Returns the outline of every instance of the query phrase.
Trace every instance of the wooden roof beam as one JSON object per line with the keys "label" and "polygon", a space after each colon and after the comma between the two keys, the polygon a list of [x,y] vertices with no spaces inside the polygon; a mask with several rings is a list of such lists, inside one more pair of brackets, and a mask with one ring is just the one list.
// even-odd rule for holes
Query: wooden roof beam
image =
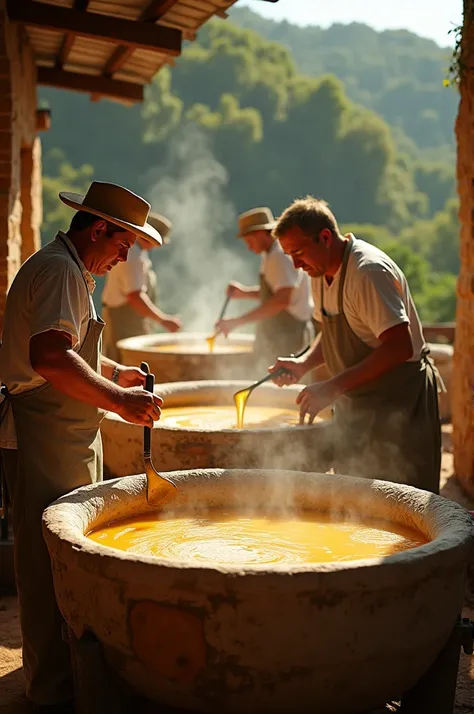
{"label": "wooden roof beam", "polygon": [[123,81],[105,78],[101,76],[96,76],[71,72],[57,69],[52,67],[38,67],[37,74],[37,84],[57,87],[90,94],[103,96],[108,98],[126,102],[131,104],[143,101],[143,86]]}
{"label": "wooden roof beam", "polygon": [[[139,21],[147,23],[156,23],[178,0],[152,0],[148,6],[144,10],[140,16]],[[105,65],[102,72],[104,76],[109,77],[113,76],[125,63],[133,52],[134,49],[123,45],[116,48]]]}
{"label": "wooden roof beam", "polygon": [[[66,62],[74,41],[74,33],[66,33],[63,38],[59,52],[56,61],[56,67],[61,70]],[[89,0],[74,0],[73,9],[82,12],[86,12],[89,4]]]}
{"label": "wooden roof beam", "polygon": [[7,0],[7,9],[10,20],[54,30],[127,46],[134,49],[138,48],[178,56],[181,51],[182,32],[172,27],[157,26],[150,22],[133,21],[89,12],[83,12],[70,8],[35,2],[31,0]]}

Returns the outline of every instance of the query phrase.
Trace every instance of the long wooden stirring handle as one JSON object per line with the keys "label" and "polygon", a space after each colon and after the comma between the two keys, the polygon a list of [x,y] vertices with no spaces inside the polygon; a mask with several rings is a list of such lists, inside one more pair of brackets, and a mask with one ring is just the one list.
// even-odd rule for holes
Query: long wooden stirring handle
{"label": "long wooden stirring handle", "polygon": [[231,298],[231,296],[227,296],[222,308],[221,312],[218,318],[218,322],[219,321],[223,318],[226,311]]}
{"label": "long wooden stirring handle", "polygon": [[[149,372],[149,365],[145,362],[141,362],[141,370],[146,373],[145,384],[145,390],[153,393],[154,389],[154,375]],[[151,427],[144,427],[144,457],[151,457]]]}

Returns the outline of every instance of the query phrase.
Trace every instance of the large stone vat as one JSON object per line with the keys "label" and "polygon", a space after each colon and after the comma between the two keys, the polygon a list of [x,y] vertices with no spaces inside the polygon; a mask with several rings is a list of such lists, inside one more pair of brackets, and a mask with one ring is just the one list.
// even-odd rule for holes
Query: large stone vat
{"label": "large stone vat", "polygon": [[[153,460],[156,468],[165,471],[194,468],[281,468],[311,471],[326,471],[332,466],[333,458],[331,412],[326,410],[323,421],[304,426],[242,429],[184,428],[155,423],[152,438]],[[126,422],[114,413],[108,413],[101,425],[104,459],[104,472],[107,479],[140,472],[143,468],[143,428]],[[233,405],[233,396],[236,391],[248,386],[249,382],[210,381],[161,384],[156,389],[164,398],[164,406],[169,408],[208,405]],[[266,406],[273,405],[283,408],[293,408],[301,386],[279,388],[272,384],[265,384],[253,392],[248,405]]]}
{"label": "large stone vat", "polygon": [[431,665],[450,637],[462,606],[466,565],[472,548],[473,527],[466,510],[441,498],[403,485],[324,474],[272,471],[214,471],[170,473],[179,487],[178,499],[169,507],[178,515],[190,508],[252,509],[255,514],[272,513],[275,508],[317,510],[341,518],[380,518],[419,529],[431,541],[412,550],[378,559],[302,566],[280,565],[256,570],[246,566],[215,567],[177,562],[109,549],[86,538],[84,534],[115,519],[146,513],[145,477],[140,475],[79,489],[50,506],[44,514],[44,531],[51,558],[58,605],[74,636],[73,642],[81,641],[82,636],[98,638],[109,671],[134,691],[154,701],[185,710],[217,714],[357,714],[396,698],[413,686]]}
{"label": "large stone vat", "polygon": [[147,362],[159,383],[179,381],[222,379],[258,379],[261,375],[255,373],[255,358],[252,352],[254,340],[253,335],[231,335],[225,340],[220,337],[212,354],[205,340],[210,334],[198,333],[180,333],[175,335],[163,334],[156,334],[133,337],[122,340],[117,343],[123,364],[139,366],[142,361]]}

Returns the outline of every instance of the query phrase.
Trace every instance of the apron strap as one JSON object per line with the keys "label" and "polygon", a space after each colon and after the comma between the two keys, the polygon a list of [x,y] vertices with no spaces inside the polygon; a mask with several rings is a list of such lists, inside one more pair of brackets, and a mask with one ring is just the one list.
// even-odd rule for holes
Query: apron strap
{"label": "apron strap", "polygon": [[430,356],[430,350],[426,343],[421,352],[420,359],[425,365],[429,364],[434,374],[436,382],[438,394],[441,393],[447,393],[447,389],[440,373],[438,369],[435,364],[434,360]]}
{"label": "apron strap", "polygon": [[[344,248],[343,259],[342,263],[337,302],[338,302],[338,314],[343,314],[343,292],[349,256],[352,248],[353,240],[350,236]],[[322,315],[327,316],[324,307],[324,274],[320,279],[320,291],[321,311]]]}
{"label": "apron strap", "polygon": [[73,261],[77,266],[81,272],[82,277],[85,285],[88,298],[89,310],[89,319],[96,319],[96,313],[93,301],[86,280],[84,276],[80,265],[76,257],[61,235],[57,235],[63,244]]}
{"label": "apron strap", "polygon": [[343,314],[343,293],[346,275],[349,256],[352,249],[353,240],[351,236],[347,242],[347,244],[344,248],[343,260],[342,264],[340,280],[339,284],[338,297],[338,310],[339,314]]}

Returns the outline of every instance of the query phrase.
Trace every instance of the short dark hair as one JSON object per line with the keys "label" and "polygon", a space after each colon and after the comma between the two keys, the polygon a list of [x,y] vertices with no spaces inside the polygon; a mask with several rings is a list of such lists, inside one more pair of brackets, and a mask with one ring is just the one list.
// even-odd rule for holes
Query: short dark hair
{"label": "short dark hair", "polygon": [[[82,231],[92,226],[96,221],[103,220],[101,217],[87,211],[80,210],[75,213],[71,221],[70,230],[77,231]],[[127,230],[111,222],[106,221],[106,230],[109,235],[115,232],[124,232]]]}
{"label": "short dark hair", "polygon": [[274,238],[279,238],[294,227],[300,228],[303,233],[316,240],[322,230],[328,228],[334,234],[339,233],[339,229],[336,219],[331,211],[327,202],[310,196],[305,197],[307,198],[295,200],[283,213],[278,219],[273,232]]}

